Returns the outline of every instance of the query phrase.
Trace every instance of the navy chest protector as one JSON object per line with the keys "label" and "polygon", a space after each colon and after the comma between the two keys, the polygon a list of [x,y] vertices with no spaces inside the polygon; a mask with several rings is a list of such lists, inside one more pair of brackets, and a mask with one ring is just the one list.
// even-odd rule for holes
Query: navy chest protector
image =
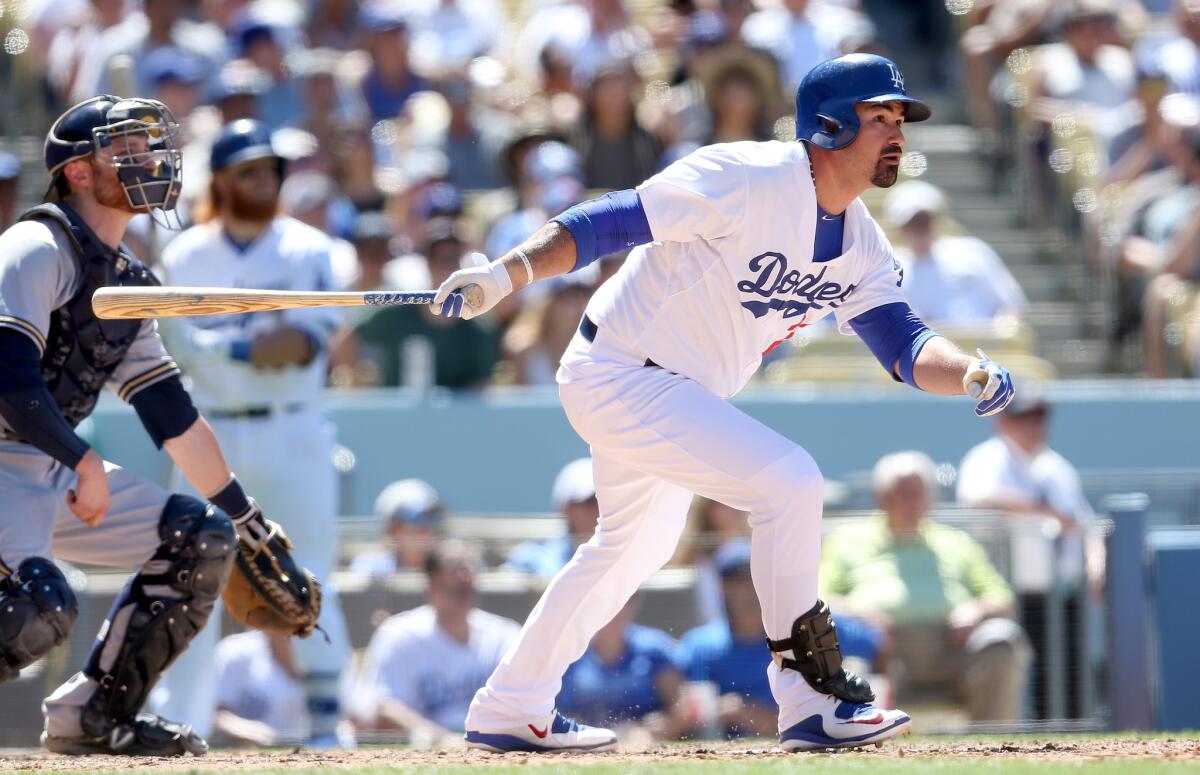
{"label": "navy chest protector", "polygon": [[69,300],[51,313],[46,345],[42,359],[42,377],[69,424],[75,427],[93,411],[101,390],[135,341],[141,325],[140,320],[100,320],[92,312],[91,297],[98,288],[112,286],[143,286],[160,285],[159,281],[147,267],[126,251],[115,251],[103,243],[79,216],[69,207],[47,202],[22,214],[21,220],[37,220],[53,222],[67,237],[72,246],[77,268],[75,288]]}

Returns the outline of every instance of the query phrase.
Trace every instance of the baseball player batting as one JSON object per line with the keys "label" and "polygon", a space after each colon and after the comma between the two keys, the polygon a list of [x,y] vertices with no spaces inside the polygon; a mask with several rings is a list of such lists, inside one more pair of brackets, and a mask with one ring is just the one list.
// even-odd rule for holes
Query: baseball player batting
{"label": "baseball player batting", "polygon": [[[98,321],[91,312],[92,292],[107,285],[157,285],[154,275],[120,243],[129,220],[139,213],[172,210],[181,185],[177,122],[160,101],[104,95],[76,104],[57,120],[46,137],[44,159],[52,181],[45,201],[0,236],[0,681],[11,679],[68,637],[78,615],[77,600],[53,557],[101,565],[141,567],[118,595],[83,668],[45,700],[44,747],[65,754],[109,753],[164,756],[206,752],[207,744],[192,728],[139,712],[159,676],[204,626],[220,593],[236,616],[250,614],[260,626],[275,624],[260,607],[246,612],[230,592],[259,585],[264,567],[277,569],[269,594],[279,606],[289,606],[286,593],[294,589],[303,598],[290,610],[312,614],[292,632],[311,632],[319,606],[317,585],[286,553],[286,539],[247,496],[227,466],[212,430],[194,407],[152,321]],[[93,411],[100,390],[106,386],[133,405],[147,432],[207,500],[167,492],[102,459],[73,429]]]}
{"label": "baseball player batting", "polygon": [[[906,122],[930,118],[928,105],[907,95],[899,67],[880,56],[855,54],[820,63],[801,83],[796,97],[798,142],[741,142],[703,147],[632,190],[615,192],[568,209],[498,261],[454,273],[439,289],[433,305],[442,315],[480,316],[519,286],[586,266],[604,254],[634,247],[624,265],[594,296],[556,374],[563,406],[574,428],[591,446],[601,518],[596,532],[548,587],[515,643],[471,704],[465,724],[468,745],[496,751],[605,750],[617,744],[613,732],[576,723],[553,709],[563,673],[643,581],[673,556],[693,493],[748,511],[752,528],[752,574],[768,636],[770,686],[779,707],[779,745],[791,751],[868,745],[906,732],[911,718],[901,711],[877,707],[869,684],[844,669],[832,614],[817,596],[823,484],[820,469],[805,449],[725,403],[748,382],[768,350],[832,312],[842,333],[856,333],[896,380],[938,395],[975,394],[979,417],[1001,411],[1014,396],[1010,375],[999,364],[969,355],[928,329],[904,301],[901,270],[883,233],[858,197],[869,186],[889,187],[896,181]],[[483,304],[466,304],[462,290],[473,284],[483,290]]]}

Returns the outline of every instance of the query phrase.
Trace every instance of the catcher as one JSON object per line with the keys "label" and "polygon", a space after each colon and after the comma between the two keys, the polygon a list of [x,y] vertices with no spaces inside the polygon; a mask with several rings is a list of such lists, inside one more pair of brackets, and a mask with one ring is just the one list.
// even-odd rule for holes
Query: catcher
{"label": "catcher", "polygon": [[[187,726],[139,712],[158,678],[205,624],[220,593],[232,615],[249,626],[304,636],[313,630],[320,608],[320,589],[311,575],[292,561],[286,536],[247,496],[227,466],[212,430],[194,407],[174,363],[162,344],[154,321],[100,321],[91,313],[91,294],[104,285],[157,285],[156,277],[120,243],[130,219],[143,211],[159,217],[174,209],[181,183],[178,124],[160,101],[103,95],[77,104],[57,119],[45,140],[44,158],[51,180],[45,199],[0,236],[0,681],[10,679],[67,638],[77,617],[77,601],[54,557],[97,565],[140,566],[116,599],[83,669],[45,699],[42,744],[53,753],[169,756],[206,753],[208,744]],[[165,491],[104,460],[73,429],[91,413],[105,385],[133,406],[147,433],[209,502]]]}

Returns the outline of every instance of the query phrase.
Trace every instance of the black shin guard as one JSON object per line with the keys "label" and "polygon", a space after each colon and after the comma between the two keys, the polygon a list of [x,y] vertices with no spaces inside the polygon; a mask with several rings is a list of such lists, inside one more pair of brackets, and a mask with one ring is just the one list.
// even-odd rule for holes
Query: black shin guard
{"label": "black shin guard", "polygon": [[17,678],[21,670],[34,662],[65,641],[74,625],[78,615],[77,601],[61,570],[49,560],[39,557],[29,557],[22,562],[14,574],[0,581],[0,682]]}
{"label": "black shin guard", "polygon": [[114,603],[83,672],[101,685],[82,710],[83,733],[94,738],[106,735],[116,724],[133,721],[157,680],[206,623],[216,601],[229,576],[238,540],[230,520],[222,511],[189,496],[172,495],[165,506],[159,527],[162,546],[126,585]]}
{"label": "black shin guard", "polygon": [[[790,637],[778,640],[766,639],[774,660],[781,669],[790,669],[801,673],[812,688],[820,692],[851,702],[868,703],[876,698],[867,681],[842,667],[842,654],[832,616],[825,602],[818,600],[813,608],[795,620]],[[794,658],[785,657],[782,652],[793,651]]]}

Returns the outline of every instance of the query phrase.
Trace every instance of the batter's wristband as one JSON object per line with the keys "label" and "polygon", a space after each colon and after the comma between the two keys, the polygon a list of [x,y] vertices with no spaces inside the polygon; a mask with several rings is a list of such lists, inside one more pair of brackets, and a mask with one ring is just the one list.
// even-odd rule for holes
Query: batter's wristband
{"label": "batter's wristband", "polygon": [[209,501],[226,513],[236,524],[243,521],[254,511],[254,505],[244,491],[235,475],[221,490],[209,497]]}

